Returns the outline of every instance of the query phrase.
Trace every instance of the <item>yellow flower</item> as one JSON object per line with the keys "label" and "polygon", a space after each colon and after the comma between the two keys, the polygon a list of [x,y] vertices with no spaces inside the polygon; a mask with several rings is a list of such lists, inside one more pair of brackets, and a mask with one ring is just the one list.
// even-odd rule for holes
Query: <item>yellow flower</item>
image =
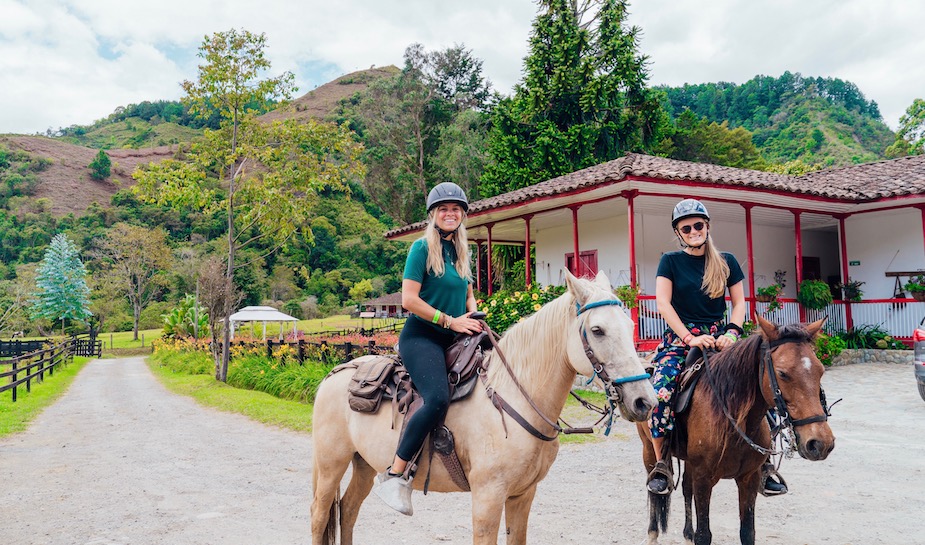
{"label": "yellow flower", "polygon": [[541,305],[537,303],[538,304],[534,304],[533,307],[534,311],[539,311],[541,307]]}
{"label": "yellow flower", "polygon": [[532,295],[532,299],[534,300],[538,300],[539,299],[539,295],[537,293],[533,293]]}
{"label": "yellow flower", "polygon": [[490,304],[492,307],[496,306],[497,302],[497,300],[492,300]]}
{"label": "yellow flower", "polygon": [[514,296],[519,298],[521,296],[521,292],[517,291],[515,291]]}

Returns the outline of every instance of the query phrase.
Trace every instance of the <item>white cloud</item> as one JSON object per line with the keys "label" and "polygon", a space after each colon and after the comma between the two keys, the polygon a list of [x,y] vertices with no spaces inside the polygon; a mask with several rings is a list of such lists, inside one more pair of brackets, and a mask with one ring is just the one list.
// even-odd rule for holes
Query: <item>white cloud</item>
{"label": "white cloud", "polygon": [[[342,74],[374,65],[401,65],[403,52],[410,43],[419,42],[430,50],[463,43],[484,61],[484,71],[499,91],[508,92],[521,78],[528,37],[537,6],[533,0],[471,0],[460,4],[429,0],[304,0],[296,3],[289,0],[162,0],[154,3],[129,0],[0,0],[0,132],[33,132],[77,123],[85,124],[109,114],[115,107],[145,100],[179,98],[179,81],[196,78],[196,51],[205,35],[235,27],[266,33],[274,72],[293,71],[303,92]],[[809,76],[838,77],[855,82],[869,99],[877,100],[887,123],[895,127],[901,114],[914,98],[925,96],[925,70],[918,69],[925,51],[917,26],[925,17],[925,4],[903,0],[864,1],[730,0],[637,0],[630,5],[630,23],[643,27],[642,52],[651,56],[651,83],[681,84],[724,80],[741,83],[759,74],[776,76],[787,70]]]}

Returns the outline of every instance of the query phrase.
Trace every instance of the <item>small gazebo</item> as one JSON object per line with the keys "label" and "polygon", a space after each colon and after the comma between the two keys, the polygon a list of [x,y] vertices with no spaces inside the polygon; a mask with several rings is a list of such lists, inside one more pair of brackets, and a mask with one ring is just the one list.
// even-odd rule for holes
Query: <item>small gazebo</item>
{"label": "small gazebo", "polygon": [[280,322],[280,330],[279,339],[283,340],[284,322],[292,322],[292,331],[294,332],[296,328],[297,318],[290,316],[272,307],[266,306],[246,306],[230,316],[230,333],[232,340],[239,324],[261,322],[263,323],[263,340],[267,339],[266,330],[266,326],[267,322]]}

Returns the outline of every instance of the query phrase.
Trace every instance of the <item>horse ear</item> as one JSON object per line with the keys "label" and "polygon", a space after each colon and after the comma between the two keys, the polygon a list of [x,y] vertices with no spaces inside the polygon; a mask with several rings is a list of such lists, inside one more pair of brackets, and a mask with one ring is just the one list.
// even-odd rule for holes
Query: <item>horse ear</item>
{"label": "horse ear", "polygon": [[608,290],[612,289],[610,282],[608,278],[605,273],[601,270],[596,274],[595,278],[595,282],[603,287]]}
{"label": "horse ear", "polygon": [[812,323],[807,325],[807,329],[810,335],[813,337],[817,336],[822,329],[824,325],[827,320],[827,316],[823,316],[823,318]]}
{"label": "horse ear", "polygon": [[568,291],[573,295],[578,303],[582,304],[586,301],[588,296],[587,291],[579,279],[566,270],[565,273],[566,282]]}
{"label": "horse ear", "polygon": [[778,329],[777,325],[763,318],[760,314],[756,313],[755,316],[756,321],[765,337],[769,340],[776,340],[778,337]]}

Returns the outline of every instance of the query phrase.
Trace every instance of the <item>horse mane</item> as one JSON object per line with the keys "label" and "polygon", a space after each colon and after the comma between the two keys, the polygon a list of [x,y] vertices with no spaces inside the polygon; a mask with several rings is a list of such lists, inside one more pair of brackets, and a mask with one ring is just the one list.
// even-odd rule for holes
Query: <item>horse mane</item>
{"label": "horse mane", "polygon": [[[711,369],[710,379],[715,395],[709,396],[711,409],[719,416],[723,415],[722,403],[740,425],[744,422],[745,417],[758,401],[759,373],[765,338],[759,334],[754,334],[709,358]],[[778,327],[779,341],[812,342],[813,338],[802,324],[792,324]]]}
{"label": "horse mane", "polygon": [[[537,312],[518,322],[508,329],[499,340],[498,345],[521,384],[541,384],[553,377],[549,374],[555,366],[544,364],[548,362],[558,362],[566,359],[566,343],[561,340],[561,332],[571,318],[570,314],[574,309],[574,298],[568,291],[544,305]],[[489,370],[488,375],[489,383],[496,388],[504,384],[513,382],[500,361],[493,361],[497,356],[493,350],[488,353]],[[543,358],[537,358],[535,354],[542,354]]]}

